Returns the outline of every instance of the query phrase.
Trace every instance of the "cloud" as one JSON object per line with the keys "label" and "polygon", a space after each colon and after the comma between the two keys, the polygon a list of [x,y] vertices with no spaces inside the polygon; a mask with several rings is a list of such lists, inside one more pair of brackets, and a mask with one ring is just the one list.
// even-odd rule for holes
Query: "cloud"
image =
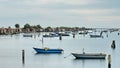
{"label": "cloud", "polygon": [[84,18],[86,20],[90,22],[107,22],[105,23],[113,22],[111,23],[115,22],[113,23],[120,21],[120,16],[88,16]]}
{"label": "cloud", "polygon": [[93,0],[23,0],[24,3],[28,5],[38,5],[51,4],[60,3],[74,5],[86,5],[95,3],[99,3],[101,1]]}
{"label": "cloud", "polygon": [[82,14],[86,15],[90,14],[93,15],[98,14],[96,15],[102,14],[100,15],[107,14],[111,14],[117,12],[117,10],[115,9],[68,9],[70,10],[66,10],[66,12],[74,14]]}

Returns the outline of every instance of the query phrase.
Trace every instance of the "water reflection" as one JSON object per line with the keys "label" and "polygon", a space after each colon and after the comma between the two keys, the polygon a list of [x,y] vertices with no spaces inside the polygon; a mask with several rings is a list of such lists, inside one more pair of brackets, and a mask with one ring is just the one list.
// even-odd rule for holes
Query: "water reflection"
{"label": "water reflection", "polygon": [[106,60],[104,59],[74,59],[73,62],[74,65],[79,65],[77,64],[81,65],[81,68],[94,68],[97,64],[97,66],[101,66],[105,68]]}

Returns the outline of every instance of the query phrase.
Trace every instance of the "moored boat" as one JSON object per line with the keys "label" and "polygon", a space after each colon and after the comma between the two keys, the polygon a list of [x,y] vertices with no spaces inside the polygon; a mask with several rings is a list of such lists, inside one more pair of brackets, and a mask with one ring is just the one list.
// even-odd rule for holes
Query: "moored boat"
{"label": "moored boat", "polygon": [[43,35],[43,37],[59,37],[59,35],[55,33],[51,33]]}
{"label": "moored boat", "polygon": [[93,35],[90,35],[91,38],[103,38],[102,33],[101,31],[100,35],[95,35],[97,34]]}
{"label": "moored boat", "polygon": [[91,38],[102,37],[101,35],[90,35]]}
{"label": "moored boat", "polygon": [[24,34],[23,37],[32,37],[32,35],[26,34]]}
{"label": "moored boat", "polygon": [[34,50],[38,53],[50,54],[51,53],[61,54],[64,50],[62,49],[51,49],[46,47],[44,48],[35,48],[33,47]]}
{"label": "moored boat", "polygon": [[38,48],[34,47],[33,48],[36,52],[37,53],[49,54],[52,53],[60,54],[65,50],[58,48],[53,49],[46,47],[44,47],[43,42],[43,37],[41,41],[42,41],[42,48]]}
{"label": "moored boat", "polygon": [[77,58],[75,59],[105,59],[106,55],[107,54],[101,53],[80,53],[82,54],[76,53],[72,53],[73,56]]}

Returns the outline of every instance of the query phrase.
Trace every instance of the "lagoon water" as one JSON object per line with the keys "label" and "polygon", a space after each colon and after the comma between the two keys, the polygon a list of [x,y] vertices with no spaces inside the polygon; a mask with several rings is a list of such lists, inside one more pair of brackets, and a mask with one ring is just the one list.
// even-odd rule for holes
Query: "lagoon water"
{"label": "lagoon water", "polygon": [[[62,37],[62,41],[61,39],[60,41],[58,37],[54,38],[44,38],[44,45],[45,47],[56,48],[60,48],[64,49],[64,53],[62,54],[36,54],[32,47],[42,47],[41,37],[42,33],[40,33],[40,37],[39,35],[38,37],[39,33],[32,34],[35,36],[31,38],[29,37],[23,37],[23,34],[17,34],[12,36],[10,35],[5,35],[7,36],[1,35],[0,38],[0,68],[108,68],[107,57],[106,55],[106,58],[106,59],[99,60],[97,59],[88,59],[90,60],[84,59],[75,59],[75,57],[69,54],[72,52],[82,53],[82,49],[84,48],[86,53],[87,52],[94,53],[102,52],[107,54],[111,54],[111,68],[118,68],[119,66],[120,58],[120,35],[118,35],[118,32],[114,32],[112,33],[108,33],[108,38],[104,32],[104,38],[91,38],[90,39],[89,34],[84,36],[85,35],[81,35],[77,34],[74,39],[72,36],[72,35],[68,37]],[[25,62],[23,65],[22,60],[22,49],[26,50],[25,51]],[[111,46],[111,44],[114,39],[116,44],[116,49],[112,49]]]}

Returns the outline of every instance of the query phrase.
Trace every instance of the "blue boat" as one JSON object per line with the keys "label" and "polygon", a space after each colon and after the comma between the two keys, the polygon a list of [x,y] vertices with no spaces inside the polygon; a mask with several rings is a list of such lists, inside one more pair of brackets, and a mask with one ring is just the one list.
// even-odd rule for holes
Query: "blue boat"
{"label": "blue boat", "polygon": [[33,47],[34,50],[38,53],[48,54],[53,53],[60,54],[65,50],[61,49],[55,49],[43,48],[37,48]]}
{"label": "blue boat", "polygon": [[37,48],[33,47],[33,48],[36,52],[37,53],[49,54],[52,53],[61,54],[64,50],[59,48],[55,49],[51,49],[47,47],[43,47],[43,37],[41,41],[42,41],[42,48]]}

